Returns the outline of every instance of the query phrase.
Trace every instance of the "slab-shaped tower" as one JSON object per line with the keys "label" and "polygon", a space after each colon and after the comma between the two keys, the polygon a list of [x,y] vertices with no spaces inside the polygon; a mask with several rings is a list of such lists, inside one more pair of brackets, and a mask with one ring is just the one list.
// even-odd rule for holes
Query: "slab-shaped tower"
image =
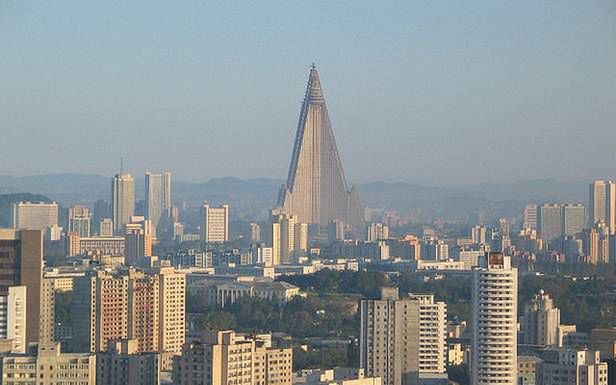
{"label": "slab-shaped tower", "polygon": [[351,228],[354,234],[359,235],[363,233],[363,215],[357,192],[354,188],[348,189],[327,110],[317,70],[313,63],[310,72],[306,92],[301,108],[294,147],[287,182],[281,189],[278,200],[278,208],[284,212],[298,216],[299,222],[314,225],[320,225],[322,230],[334,220],[342,221]]}

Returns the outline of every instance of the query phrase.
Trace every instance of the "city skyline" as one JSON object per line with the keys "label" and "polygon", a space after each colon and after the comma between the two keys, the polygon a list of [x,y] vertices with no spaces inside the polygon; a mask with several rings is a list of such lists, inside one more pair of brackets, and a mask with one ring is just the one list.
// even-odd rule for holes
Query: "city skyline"
{"label": "city skyline", "polygon": [[[179,180],[203,180],[223,176],[284,178],[290,151],[287,145],[293,138],[297,107],[296,90],[304,83],[303,72],[315,60],[328,87],[329,102],[348,179],[354,183],[374,181],[405,181],[427,185],[446,185],[552,177],[565,180],[612,179],[610,166],[616,159],[608,144],[616,140],[613,127],[615,98],[613,64],[616,53],[613,22],[614,5],[608,2],[539,4],[526,2],[510,7],[501,4],[424,6],[403,4],[375,9],[367,5],[329,4],[320,9],[283,7],[267,14],[257,6],[239,9],[231,5],[208,6],[192,3],[184,7],[158,5],[150,10],[164,21],[159,29],[141,15],[139,4],[91,9],[78,3],[70,7],[43,5],[36,9],[24,3],[8,3],[3,10],[6,20],[0,26],[0,44],[6,69],[0,78],[6,89],[0,108],[4,118],[0,126],[6,139],[0,150],[0,164],[11,164],[11,169],[0,169],[0,174],[31,175],[57,171],[112,175],[121,156],[127,156],[127,168],[137,175],[148,169],[170,169]],[[246,26],[224,36],[222,21],[231,19]],[[304,31],[323,13],[321,28],[307,36]],[[28,162],[10,162],[24,153],[26,142],[33,155]],[[61,23],[68,17],[84,33],[74,34]],[[232,148],[254,148],[253,152],[228,154]],[[583,152],[583,163],[564,155]],[[63,42],[58,53],[49,39]],[[216,142],[204,155],[201,145]],[[160,156],[170,151],[175,156]]]}
{"label": "city skyline", "polygon": [[616,129],[616,2],[610,0],[539,2],[354,2],[154,2],[0,1],[0,213],[0,385],[616,385],[616,215]]}

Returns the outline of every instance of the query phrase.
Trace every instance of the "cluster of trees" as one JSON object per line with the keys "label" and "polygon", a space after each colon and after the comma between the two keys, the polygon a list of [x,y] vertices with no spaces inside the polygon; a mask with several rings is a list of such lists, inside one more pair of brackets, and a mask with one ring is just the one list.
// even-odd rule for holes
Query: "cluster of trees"
{"label": "cluster of trees", "polygon": [[338,271],[327,269],[322,269],[313,274],[303,275],[280,276],[278,280],[287,282],[298,287],[304,291],[311,291],[319,294],[334,293],[346,293],[359,294],[366,298],[374,298],[378,297],[380,287],[387,286],[389,282],[386,274],[381,272],[373,271],[360,271],[356,272],[350,271]]}
{"label": "cluster of trees", "polygon": [[[188,296],[187,309],[198,317],[197,327],[222,328],[248,332],[284,332],[299,340],[315,337],[325,338],[332,337],[356,339],[359,334],[359,318],[358,307],[360,298],[377,298],[381,286],[397,286],[401,293],[434,293],[436,299],[448,303],[448,319],[471,320],[471,276],[450,276],[435,280],[424,280],[423,276],[411,273],[405,273],[390,277],[381,272],[367,271],[358,272],[322,270],[314,274],[306,275],[283,276],[278,279],[298,286],[308,293],[307,297],[296,297],[286,303],[279,301],[245,297],[223,308],[209,307],[198,297]],[[616,325],[616,304],[607,293],[615,293],[616,277],[603,275],[574,279],[569,276],[554,276],[525,274],[520,276],[519,289],[519,313],[523,312],[524,307],[542,288],[553,297],[556,305],[561,309],[561,322],[578,325],[578,330],[588,332],[596,327]],[[344,348],[295,349],[295,369],[354,365],[357,360],[357,345],[351,344],[348,349]],[[462,384],[468,384],[468,369],[464,367],[452,368],[451,378]]]}
{"label": "cluster of trees", "polygon": [[564,276],[545,276],[527,275],[519,285],[519,311],[522,312],[524,304],[528,303],[531,299],[535,295],[542,289],[554,299],[555,304],[561,311],[561,322],[565,324],[576,324],[579,331],[588,332],[597,327],[611,327],[616,324],[616,304],[612,298],[616,293],[614,289],[616,285],[615,276],[595,276],[584,278],[575,278]]}
{"label": "cluster of trees", "polygon": [[337,347],[327,348],[323,347],[317,349],[311,348],[307,351],[299,347],[293,348],[293,370],[295,371],[310,368],[330,369],[334,367],[342,367],[357,366],[359,362],[359,358],[357,356],[357,349],[349,348],[349,349]]}
{"label": "cluster of trees", "polygon": [[250,331],[265,332],[275,331],[289,333],[293,338],[358,336],[359,323],[356,303],[351,304],[347,302],[334,300],[326,301],[316,296],[309,296],[305,298],[297,296],[284,304],[277,300],[268,300],[246,297],[224,307],[207,307],[199,309],[188,297],[188,308],[201,314],[197,319],[197,327],[203,328],[226,329],[233,329],[246,332]]}

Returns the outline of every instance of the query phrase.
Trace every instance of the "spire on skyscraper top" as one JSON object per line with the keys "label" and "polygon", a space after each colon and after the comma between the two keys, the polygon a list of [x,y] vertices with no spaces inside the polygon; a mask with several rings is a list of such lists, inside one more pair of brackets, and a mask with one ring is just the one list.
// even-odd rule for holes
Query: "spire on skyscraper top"
{"label": "spire on skyscraper top", "polygon": [[324,98],[317,69],[315,63],[313,62],[310,68],[310,73],[305,97],[305,101],[309,103],[324,103]]}

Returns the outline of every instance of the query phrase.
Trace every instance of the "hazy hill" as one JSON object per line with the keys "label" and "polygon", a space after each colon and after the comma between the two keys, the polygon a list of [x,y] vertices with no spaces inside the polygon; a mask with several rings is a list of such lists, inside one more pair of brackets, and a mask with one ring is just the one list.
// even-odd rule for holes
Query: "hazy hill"
{"label": "hazy hill", "polygon": [[[582,182],[565,182],[551,179],[521,181],[512,183],[493,183],[456,187],[421,186],[403,182],[393,183],[377,182],[364,184],[358,186],[362,203],[367,206],[394,209],[402,213],[412,213],[420,219],[427,220],[436,217],[474,220],[478,211],[484,212],[488,217],[509,216],[519,215],[523,206],[529,202],[566,202],[571,201],[587,203],[587,184]],[[205,199],[213,204],[229,203],[233,212],[244,219],[265,219],[268,211],[275,203],[282,180],[263,178],[243,179],[230,177],[214,179],[201,183],[173,181],[173,194],[175,202],[186,201],[189,206],[195,206]],[[65,205],[77,202],[92,202],[98,199],[110,200],[110,185],[111,177],[96,175],[64,174],[19,177],[0,176],[0,192],[21,193],[26,192],[42,194]],[[136,200],[144,199],[144,178],[136,179]]]}

